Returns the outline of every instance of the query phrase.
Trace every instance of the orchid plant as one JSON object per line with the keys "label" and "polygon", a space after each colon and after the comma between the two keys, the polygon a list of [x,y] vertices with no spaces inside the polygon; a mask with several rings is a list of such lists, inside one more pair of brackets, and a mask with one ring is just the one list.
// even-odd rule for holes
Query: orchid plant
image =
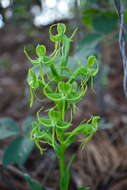
{"label": "orchid plant", "polygon": [[[41,107],[37,113],[37,119],[32,124],[31,138],[35,143],[39,149],[41,153],[45,150],[42,148],[42,144],[46,143],[52,147],[59,161],[60,175],[60,190],[68,190],[69,188],[70,177],[71,167],[72,162],[75,156],[73,154],[68,163],[65,159],[66,152],[69,146],[75,141],[77,136],[81,134],[84,135],[81,145],[85,145],[91,138],[98,128],[98,120],[101,118],[98,116],[93,116],[87,121],[82,121],[79,125],[72,129],[72,124],[73,116],[76,112],[77,108],[76,104],[82,100],[86,93],[89,80],[96,76],[98,70],[98,66],[97,61],[95,56],[89,56],[86,63],[83,65],[78,62],[77,67],[73,72],[68,65],[69,59],[69,52],[71,43],[76,32],[76,29],[69,38],[66,34],[66,25],[62,23],[58,23],[51,26],[49,30],[50,39],[54,44],[54,50],[49,57],[46,53],[46,47],[43,45],[38,45],[36,48],[37,59],[32,59],[29,55],[25,49],[25,53],[32,65],[28,72],[28,81],[30,92],[30,107],[32,106],[35,99],[37,99],[37,92],[39,88],[43,99],[44,96],[52,102],[50,109],[46,110],[46,108]],[[47,117],[42,117],[41,114],[42,110],[47,112]],[[55,35],[54,32],[55,28],[56,30]]]}

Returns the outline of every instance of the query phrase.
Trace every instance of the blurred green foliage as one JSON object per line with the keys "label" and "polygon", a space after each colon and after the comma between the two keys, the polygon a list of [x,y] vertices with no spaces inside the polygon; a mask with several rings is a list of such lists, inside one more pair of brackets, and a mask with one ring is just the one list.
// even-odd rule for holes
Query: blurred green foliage
{"label": "blurred green foliage", "polygon": [[11,142],[6,146],[3,156],[3,164],[5,167],[11,164],[15,163],[19,165],[21,167],[23,167],[25,162],[28,158],[34,146],[34,144],[29,138],[29,133],[31,129],[31,122],[34,121],[33,117],[30,117],[26,118],[21,126],[14,120],[13,119],[8,117],[3,117],[5,118],[0,118],[0,139],[3,139],[9,137],[13,137]]}
{"label": "blurred green foliage", "polygon": [[31,176],[30,176],[27,174],[25,174],[24,177],[28,183],[32,190],[45,190],[40,183],[32,179]]}
{"label": "blurred green foliage", "polygon": [[90,0],[92,1],[86,1],[86,3],[82,9],[82,19],[85,26],[87,28],[88,32],[92,32],[94,31],[98,33],[105,34],[109,34],[116,30],[118,26],[117,14],[114,8],[114,5],[112,1],[103,0],[99,1],[95,0],[94,1]]}
{"label": "blurred green foliage", "polygon": [[[81,21],[85,27],[84,36],[78,43],[75,55],[69,57],[69,61],[68,66],[69,64],[70,69],[74,70],[75,68],[74,62],[79,59],[80,61],[84,63],[88,56],[92,54],[97,55],[100,59],[100,53],[97,47],[106,40],[108,36],[112,35],[112,39],[118,39],[118,19],[116,11],[112,0],[82,0],[79,8],[81,13]],[[24,122],[21,128],[17,122],[16,122],[11,118],[0,118],[0,138],[1,140],[8,137],[14,137],[10,143],[6,148],[3,157],[3,165],[6,166],[15,163],[20,167],[24,167],[25,162],[28,158],[34,146],[33,142],[28,138],[31,127],[31,122],[35,119],[29,118]],[[12,16],[7,21],[5,18],[5,28],[7,23],[11,23],[12,27],[17,27],[17,23],[19,29],[22,28],[24,32],[28,35],[35,37],[37,36],[37,31],[33,25],[33,18],[30,12],[30,7],[38,2],[37,1],[29,0],[17,0],[12,4],[8,7],[12,10]],[[25,176],[25,178],[28,182],[33,190],[39,190],[43,189],[40,184],[32,180],[30,176]],[[108,70],[105,69],[102,75],[102,84],[103,86],[107,85],[107,76]],[[8,60],[2,61],[0,63],[1,66],[8,65],[12,64]],[[33,45],[28,44],[27,47],[32,54],[34,51]],[[6,10],[1,7],[2,13],[4,18]],[[124,17],[127,24],[127,13],[126,11]],[[84,187],[80,188],[84,190]]]}

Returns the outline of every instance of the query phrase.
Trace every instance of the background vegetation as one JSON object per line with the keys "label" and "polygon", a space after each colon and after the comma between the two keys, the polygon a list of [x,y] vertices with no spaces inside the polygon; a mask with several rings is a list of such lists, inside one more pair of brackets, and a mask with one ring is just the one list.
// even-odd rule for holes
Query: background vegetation
{"label": "background vegetation", "polygon": [[[76,151],[79,157],[74,161],[72,172],[71,186],[70,189],[76,189],[80,186],[88,186],[92,189],[100,190],[104,189],[108,190],[122,190],[127,188],[127,180],[126,169],[127,171],[126,153],[127,147],[126,143],[127,133],[127,103],[123,88],[123,78],[125,69],[122,65],[122,59],[120,52],[118,40],[120,28],[118,14],[113,0],[101,0],[69,1],[59,4],[63,1],[46,1],[36,0],[18,0],[14,1],[2,0],[0,2],[0,97],[1,101],[0,106],[0,176],[0,188],[4,190],[12,189],[25,190],[32,188],[34,190],[48,189],[51,188],[58,189],[58,180],[59,176],[57,159],[50,148],[46,146],[46,154],[40,155],[39,151],[35,148],[33,141],[29,140],[29,135],[31,128],[31,122],[35,120],[35,114],[42,103],[38,101],[35,102],[33,108],[29,110],[29,96],[27,82],[27,72],[30,65],[24,54],[24,46],[32,57],[35,57],[35,49],[38,44],[45,44],[49,55],[54,48],[48,37],[48,30],[50,25],[54,23],[63,22],[68,26],[68,36],[77,27],[78,31],[74,38],[73,45],[70,52],[69,65],[72,69],[75,68],[74,61],[79,60],[84,64],[88,55],[94,55],[97,57],[100,70],[94,82],[95,93],[88,91],[86,98],[78,105],[79,109],[73,120],[73,128],[81,121],[88,118],[92,115],[100,115],[102,119],[99,125],[99,130],[88,145],[85,150],[81,151],[78,150],[80,138],[77,141],[69,150],[68,155],[68,159],[70,153]],[[126,32],[127,14],[127,1],[121,1],[124,6],[124,25]],[[45,98],[43,105],[48,109],[51,104]]]}

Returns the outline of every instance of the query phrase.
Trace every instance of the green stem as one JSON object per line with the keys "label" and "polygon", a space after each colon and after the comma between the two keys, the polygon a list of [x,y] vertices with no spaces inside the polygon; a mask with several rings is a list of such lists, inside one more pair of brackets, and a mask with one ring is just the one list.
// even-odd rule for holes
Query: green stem
{"label": "green stem", "polygon": [[43,86],[44,84],[45,86],[45,82],[42,69],[42,64],[40,62],[39,67],[40,76],[42,81]]}
{"label": "green stem", "polygon": [[65,171],[65,162],[64,151],[61,151],[61,156],[59,160],[60,164],[60,171],[61,175],[63,175]]}
{"label": "green stem", "polygon": [[60,190],[66,190],[63,184],[63,180],[65,172],[65,152],[61,146],[61,154],[59,158],[59,162],[60,172]]}
{"label": "green stem", "polygon": [[62,121],[64,121],[65,111],[65,101],[63,101],[62,104]]}

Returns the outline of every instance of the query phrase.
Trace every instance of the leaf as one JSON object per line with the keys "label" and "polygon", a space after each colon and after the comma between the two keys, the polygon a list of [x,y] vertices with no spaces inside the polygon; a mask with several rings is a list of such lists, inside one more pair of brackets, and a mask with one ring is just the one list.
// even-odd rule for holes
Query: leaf
{"label": "leaf", "polygon": [[57,122],[56,126],[57,128],[66,129],[70,127],[71,125],[71,123],[70,122],[66,122],[61,121]]}
{"label": "leaf", "polygon": [[28,137],[18,136],[20,137],[18,137],[11,142],[7,147],[4,153],[3,158],[3,164],[6,168],[9,164],[17,163],[19,166],[23,166],[28,157],[32,150],[34,146],[33,140],[32,142]]}
{"label": "leaf", "polygon": [[59,93],[48,93],[47,94],[46,89],[44,89],[44,93],[50,100],[58,102],[56,101],[60,101],[64,99],[64,97]]}
{"label": "leaf", "polygon": [[66,83],[62,81],[61,80],[58,84],[58,88],[59,92],[63,93],[64,94],[69,94],[71,91],[71,84],[70,83]]}
{"label": "leaf", "polygon": [[38,45],[36,48],[36,55],[37,53],[38,57],[42,57],[45,56],[46,52],[46,47],[43,45]]}
{"label": "leaf", "polygon": [[24,174],[24,177],[30,186],[32,190],[45,190],[40,183],[32,179],[31,176],[27,175],[29,174]]}
{"label": "leaf", "polygon": [[92,22],[94,30],[97,32],[104,34],[107,34],[113,32],[117,27],[117,19],[116,17],[105,14],[106,15],[98,15],[93,17],[93,22]]}
{"label": "leaf", "polygon": [[41,124],[48,127],[52,127],[53,126],[52,121],[53,120],[49,119],[39,117],[38,119]]}
{"label": "leaf", "polygon": [[77,47],[77,51],[80,51],[78,52],[79,54],[81,50],[82,52],[82,47],[83,49],[84,54],[83,59],[85,55],[86,57],[86,51],[87,53],[89,49],[90,52],[90,49],[92,54],[92,51],[97,45],[104,37],[102,34],[94,33],[88,33],[90,34],[86,34],[84,38],[82,38],[82,39],[79,43]]}
{"label": "leaf", "polygon": [[56,111],[52,108],[51,108],[48,113],[49,117],[52,121],[56,122],[60,120],[61,116],[60,112]]}
{"label": "leaf", "polygon": [[96,132],[97,129],[94,125],[90,124],[81,124],[80,127],[82,128],[81,133],[87,136],[88,136]]}
{"label": "leaf", "polygon": [[0,139],[3,139],[10,136],[14,135],[18,135],[20,132],[20,126],[17,124],[19,123],[17,123],[12,119],[8,117],[3,117],[5,118],[1,118],[0,121]]}
{"label": "leaf", "polygon": [[56,105],[58,109],[58,110],[62,110],[64,105],[65,107],[65,111],[67,109],[68,105],[68,103],[64,101],[59,101],[55,103],[57,104]]}
{"label": "leaf", "polygon": [[76,93],[69,94],[66,99],[68,102],[69,103],[74,103],[79,102],[81,98],[84,94],[83,92],[74,92]]}

